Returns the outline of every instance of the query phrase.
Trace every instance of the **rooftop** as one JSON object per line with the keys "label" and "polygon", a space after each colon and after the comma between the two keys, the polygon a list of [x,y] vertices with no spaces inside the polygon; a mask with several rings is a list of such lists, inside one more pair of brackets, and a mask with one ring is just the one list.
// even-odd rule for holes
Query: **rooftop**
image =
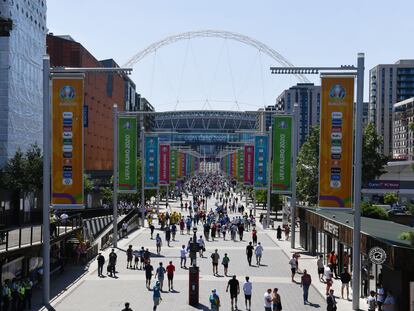
{"label": "rooftop", "polygon": [[[398,238],[401,233],[414,230],[411,227],[392,222],[390,221],[361,217],[361,232],[372,237],[385,242],[392,245],[403,247],[411,247],[409,241],[401,240]],[[311,208],[307,208],[308,211],[312,212],[321,216],[331,221],[333,221],[353,229],[354,220],[353,222],[353,215],[352,211],[330,210],[315,209]]]}

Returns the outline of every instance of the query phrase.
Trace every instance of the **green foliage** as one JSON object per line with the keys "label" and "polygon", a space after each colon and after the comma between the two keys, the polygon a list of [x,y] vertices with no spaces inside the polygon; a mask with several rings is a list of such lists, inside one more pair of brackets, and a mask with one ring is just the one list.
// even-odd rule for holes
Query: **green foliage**
{"label": "green foliage", "polygon": [[364,217],[372,218],[377,219],[387,220],[390,218],[389,217],[386,211],[382,208],[378,206],[374,205],[370,202],[363,202],[361,205],[361,215]]}
{"label": "green foliage", "polygon": [[6,189],[21,191],[39,191],[42,187],[43,179],[43,159],[41,151],[37,144],[32,144],[25,154],[19,149],[18,149],[13,157],[9,159],[2,170],[0,177],[1,177],[1,185]]}
{"label": "green foliage", "polygon": [[296,182],[297,196],[299,200],[308,202],[313,205],[318,203],[318,192],[319,148],[319,133],[320,131],[319,126],[315,126],[310,129],[310,134],[306,141],[302,145],[297,158],[297,180]]}
{"label": "green foliage", "polygon": [[102,202],[105,204],[112,205],[112,201],[113,191],[112,187],[104,187],[101,189],[102,197]]}
{"label": "green foliage", "polygon": [[87,194],[91,193],[94,187],[94,184],[92,180],[85,174],[83,176],[84,192]]}
{"label": "green foliage", "polygon": [[363,136],[362,164],[362,183],[364,184],[370,180],[374,179],[385,173],[384,168],[388,161],[388,157],[379,152],[378,151],[383,143],[382,138],[376,133],[375,128],[373,123],[369,123],[364,129]]}
{"label": "green foliage", "polygon": [[391,205],[397,202],[398,202],[398,195],[395,193],[385,193],[383,197],[384,202],[385,204],[389,204]]}
{"label": "green foliage", "polygon": [[[281,209],[281,204],[279,195],[275,194],[271,194],[270,200],[271,206],[273,211],[277,211]],[[256,190],[256,202],[262,204],[267,203],[267,190]]]}
{"label": "green foliage", "polygon": [[404,232],[400,234],[399,239],[409,241],[411,245],[411,247],[414,247],[414,231],[409,231],[411,232]]}

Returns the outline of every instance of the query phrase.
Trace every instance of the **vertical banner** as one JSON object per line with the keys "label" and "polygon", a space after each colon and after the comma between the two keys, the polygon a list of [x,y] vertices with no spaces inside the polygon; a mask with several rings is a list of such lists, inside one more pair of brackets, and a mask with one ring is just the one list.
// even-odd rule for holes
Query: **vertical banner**
{"label": "vertical banner", "polygon": [[158,188],[158,136],[150,135],[145,137],[145,189],[154,189]]}
{"label": "vertical banner", "polygon": [[84,103],[83,76],[65,77],[53,76],[52,81],[52,168],[52,194],[51,203],[54,208],[84,208],[83,174],[83,107]]}
{"label": "vertical banner", "polygon": [[272,192],[279,193],[287,193],[291,192],[291,181],[292,143],[293,117],[289,115],[277,115],[274,117],[273,128],[273,135],[272,142],[273,146],[272,181]]}
{"label": "vertical banner", "polygon": [[169,171],[170,175],[169,180],[170,178],[170,183],[176,183],[177,179],[177,165],[178,159],[177,155],[178,153],[176,149],[171,149],[170,152],[170,167]]}
{"label": "vertical banner", "polygon": [[190,171],[191,165],[190,156],[189,154],[185,154],[185,176],[189,177],[188,176],[190,175]]}
{"label": "vertical banner", "polygon": [[159,163],[160,165],[159,180],[159,184],[162,185],[169,185],[169,180],[170,174],[169,170],[170,166],[170,146],[165,144],[160,144],[159,147],[159,153],[160,159]]}
{"label": "vertical banner", "polygon": [[137,193],[137,121],[135,116],[120,116],[118,119],[118,184],[118,191],[121,193]]}
{"label": "vertical banner", "polygon": [[260,135],[255,136],[254,160],[254,188],[257,190],[267,190],[267,178],[268,146],[268,136]]}
{"label": "vertical banner", "polygon": [[229,154],[226,156],[227,162],[226,168],[227,172],[227,176],[229,176],[230,178],[231,174],[231,154]]}
{"label": "vertical banner", "polygon": [[183,175],[182,170],[183,166],[182,164],[183,158],[183,154],[181,152],[177,151],[177,179],[178,179],[182,178]]}
{"label": "vertical banner", "polygon": [[319,174],[319,207],[341,207],[350,208],[352,200],[352,179],[353,157],[353,125],[354,81],[354,77],[323,77],[321,89],[322,97],[321,125],[320,132],[320,151]]}
{"label": "vertical banner", "polygon": [[238,153],[237,158],[238,161],[237,166],[238,170],[237,175],[237,179],[241,182],[245,181],[244,180],[244,150],[242,149],[240,149],[236,152]]}
{"label": "vertical banner", "polygon": [[254,173],[254,146],[252,145],[246,145],[244,148],[244,158],[245,158],[244,162],[245,166],[244,171],[244,185],[248,186],[252,186],[253,185]]}
{"label": "vertical banner", "polygon": [[187,167],[187,154],[183,153],[182,156],[182,176],[181,176],[182,178],[186,177]]}
{"label": "vertical banner", "polygon": [[232,154],[232,170],[231,174],[233,178],[237,178],[237,152],[236,152]]}

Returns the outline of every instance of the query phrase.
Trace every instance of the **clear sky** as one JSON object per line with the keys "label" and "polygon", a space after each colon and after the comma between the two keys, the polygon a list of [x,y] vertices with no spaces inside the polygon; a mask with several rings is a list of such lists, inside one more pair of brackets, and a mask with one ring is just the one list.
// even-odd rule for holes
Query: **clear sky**
{"label": "clear sky", "polygon": [[[113,58],[121,66],[137,53],[153,43],[170,35],[196,30],[210,29],[231,31],[246,35],[264,43],[278,52],[295,65],[312,66],[335,66],[343,64],[355,64],[357,52],[364,52],[366,56],[365,100],[368,100],[368,70],[379,63],[393,63],[399,59],[414,58],[414,24],[412,18],[414,2],[407,0],[384,1],[358,0],[339,1],[225,0],[164,0],[116,0],[48,0],[48,29],[55,34],[68,34],[85,47],[98,59]],[[294,77],[270,75],[269,66],[279,64],[268,56],[250,46],[234,41],[215,38],[204,38],[180,41],[163,47],[135,65],[132,77],[137,86],[137,91],[149,100],[157,110],[192,109],[229,109],[253,110],[273,103],[280,92],[298,82]],[[320,84],[319,76],[308,76],[310,81]]]}

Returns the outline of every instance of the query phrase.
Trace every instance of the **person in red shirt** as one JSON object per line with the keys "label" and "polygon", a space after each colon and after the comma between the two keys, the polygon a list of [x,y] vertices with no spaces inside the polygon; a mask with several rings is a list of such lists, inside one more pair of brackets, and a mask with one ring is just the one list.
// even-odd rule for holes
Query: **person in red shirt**
{"label": "person in red shirt", "polygon": [[169,291],[173,291],[173,279],[175,270],[175,266],[173,264],[171,260],[166,268],[167,272],[168,283]]}

